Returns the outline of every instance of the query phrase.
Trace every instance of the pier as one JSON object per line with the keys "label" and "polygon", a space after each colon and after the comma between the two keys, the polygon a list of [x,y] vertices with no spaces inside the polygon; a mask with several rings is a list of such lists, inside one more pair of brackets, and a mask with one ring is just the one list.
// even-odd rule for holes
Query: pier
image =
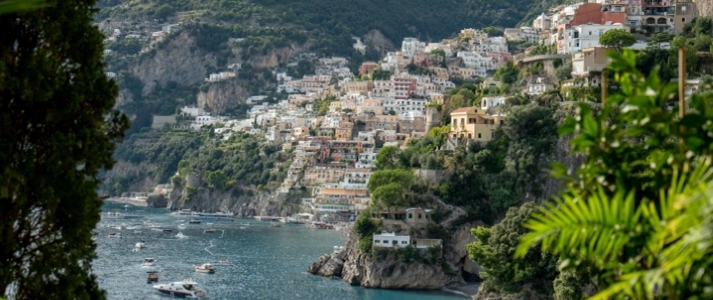
{"label": "pier", "polygon": [[264,216],[255,216],[254,218],[260,221],[279,221],[283,218],[282,217]]}
{"label": "pier", "polygon": [[145,197],[130,198],[128,197],[112,197],[110,198],[106,198],[105,201],[128,204],[136,206],[145,207],[149,206],[148,205],[148,204]]}

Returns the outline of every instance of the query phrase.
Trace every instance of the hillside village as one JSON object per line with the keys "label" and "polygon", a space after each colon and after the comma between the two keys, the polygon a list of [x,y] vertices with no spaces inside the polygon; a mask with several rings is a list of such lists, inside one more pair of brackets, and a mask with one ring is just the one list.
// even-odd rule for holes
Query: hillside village
{"label": "hillside village", "polygon": [[[599,37],[609,30],[622,29],[636,34],[637,42],[629,47],[644,51],[651,43],[644,33],[680,34],[699,15],[695,2],[655,0],[636,0],[622,1],[598,0],[590,2],[558,6],[545,11],[532,22],[531,26],[498,30],[462,29],[455,38],[433,43],[411,38],[402,40],[400,51],[388,52],[381,60],[363,62],[354,75],[347,66],[349,59],[341,57],[316,58],[314,54],[302,54],[300,58],[315,61],[314,74],[295,78],[280,70],[273,70],[272,74],[277,82],[276,92],[285,98],[271,103],[266,95],[254,95],[244,100],[249,107],[242,119],[212,114],[199,99],[197,106],[183,106],[177,115],[154,116],[152,128],[160,129],[168,127],[181,130],[211,130],[216,140],[227,140],[237,131],[263,137],[266,142],[294,155],[287,173],[277,192],[286,194],[293,188],[307,188],[311,197],[302,199],[302,206],[307,212],[328,216],[333,220],[347,220],[367,207],[371,199],[367,184],[375,166],[377,152],[385,146],[406,147],[409,141],[426,135],[436,127],[447,126],[446,141],[441,150],[451,150],[463,143],[486,143],[494,138],[497,128],[504,124],[510,99],[517,96],[534,97],[556,89],[566,96],[571,88],[598,87],[601,70],[608,64],[607,49],[599,45]],[[480,89],[488,91],[475,106],[461,107],[448,112],[443,109],[450,91],[465,82],[475,82]],[[514,86],[497,79],[496,71],[507,66],[525,68],[537,64],[542,69],[529,78],[524,86]],[[123,38],[158,42],[165,36],[180,29],[179,25],[164,25],[161,31],[127,34]],[[240,64],[232,63],[219,72],[211,74],[205,79],[205,85],[233,79],[240,70]],[[557,71],[568,65],[572,67],[567,79],[558,78]],[[359,38],[354,38],[354,50],[364,53],[366,47]],[[121,38],[121,30],[112,28],[112,39]],[[690,80],[689,92],[696,89],[697,80]],[[666,49],[670,45],[665,41],[656,46]],[[171,192],[162,185],[162,193]],[[287,65],[296,66],[297,60]]]}

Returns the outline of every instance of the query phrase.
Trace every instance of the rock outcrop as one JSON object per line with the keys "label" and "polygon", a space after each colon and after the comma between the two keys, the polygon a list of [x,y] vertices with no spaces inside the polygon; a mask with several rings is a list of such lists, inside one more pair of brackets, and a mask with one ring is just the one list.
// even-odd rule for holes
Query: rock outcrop
{"label": "rock outcrop", "polygon": [[198,93],[197,98],[197,102],[198,106],[215,115],[219,115],[230,109],[235,108],[237,105],[245,103],[245,101],[250,95],[248,89],[244,86],[240,80],[234,78],[226,81],[212,83],[209,87],[207,91]]}
{"label": "rock outcrop", "polygon": [[254,187],[237,186],[225,191],[191,187],[175,186],[168,200],[167,207],[172,210],[185,209],[191,209],[195,211],[215,212],[218,211],[229,211],[235,213],[236,216],[246,217],[262,215],[269,216],[288,216],[293,214],[299,212],[298,198],[294,199],[288,194],[275,192],[273,193],[257,191]]}
{"label": "rock outcrop", "polygon": [[157,83],[163,86],[170,81],[176,82],[177,84],[186,86],[202,82],[206,78],[209,67],[214,68],[218,68],[216,57],[212,54],[203,52],[196,44],[195,37],[185,30],[177,36],[168,40],[153,50],[141,56],[130,68],[130,73],[140,79],[144,85],[142,93],[144,95],[150,94],[155,88]]}
{"label": "rock outcrop", "polygon": [[308,273],[329,277],[340,277],[347,283],[369,288],[434,290],[443,288],[447,286],[464,284],[463,280],[457,275],[449,275],[443,268],[441,264],[432,264],[417,260],[407,262],[389,255],[384,258],[373,258],[357,249],[358,241],[356,234],[352,232],[344,250],[335,254],[328,254],[321,257],[308,268]]}

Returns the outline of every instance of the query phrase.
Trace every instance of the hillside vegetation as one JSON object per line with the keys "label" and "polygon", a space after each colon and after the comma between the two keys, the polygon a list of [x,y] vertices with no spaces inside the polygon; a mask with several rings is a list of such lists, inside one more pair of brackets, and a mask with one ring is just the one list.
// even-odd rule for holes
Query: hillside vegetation
{"label": "hillside vegetation", "polygon": [[362,36],[375,29],[380,31],[396,45],[405,37],[416,37],[423,40],[438,40],[452,36],[462,28],[481,28],[490,26],[513,27],[525,18],[531,19],[551,5],[561,2],[560,0],[531,1],[523,0],[497,1],[474,0],[460,1],[417,0],[393,1],[357,0],[353,1],[337,0],[269,0],[241,1],[219,0],[208,1],[190,0],[177,1],[161,0],[106,0],[100,2],[101,11],[98,17],[100,21],[111,19],[123,20],[128,19],[170,19],[189,20],[196,18],[211,20],[225,24],[237,24],[252,28],[258,27],[287,28],[297,29],[317,39],[319,43],[335,53],[344,55],[351,43],[351,36]]}

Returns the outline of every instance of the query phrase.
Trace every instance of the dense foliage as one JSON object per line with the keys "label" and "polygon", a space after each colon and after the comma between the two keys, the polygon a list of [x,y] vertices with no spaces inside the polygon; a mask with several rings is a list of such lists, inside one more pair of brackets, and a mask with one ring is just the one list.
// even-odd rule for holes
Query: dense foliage
{"label": "dense foliage", "polygon": [[534,214],[525,226],[533,231],[526,235],[518,250],[518,256],[524,256],[533,244],[541,244],[544,249],[551,250],[562,258],[562,268],[593,274],[600,292],[594,298],[648,299],[657,298],[686,299],[706,299],[713,296],[710,291],[713,278],[710,256],[713,252],[713,239],[710,234],[713,188],[710,168],[713,140],[713,111],[710,94],[694,95],[687,104],[687,113],[681,118],[677,109],[668,109],[669,102],[677,94],[675,85],[662,83],[654,70],[647,78],[637,69],[635,53],[626,50],[623,55],[612,54],[613,62],[610,66],[622,91],[607,98],[607,106],[595,115],[586,105],[581,105],[575,118],[570,118],[560,130],[560,134],[575,134],[572,144],[575,152],[586,154],[585,164],[575,172],[557,165],[554,174],[566,180],[568,188],[553,202]]}
{"label": "dense foliage", "polygon": [[[479,274],[484,280],[481,291],[486,293],[490,292],[501,293],[523,293],[523,286],[532,286],[532,290],[525,291],[544,296],[553,295],[553,280],[558,276],[557,265],[557,257],[549,253],[542,252],[538,249],[531,249],[523,259],[515,259],[514,254],[520,238],[529,231],[522,225],[532,212],[536,211],[537,206],[531,201],[519,207],[509,209],[504,219],[499,223],[489,228],[481,226],[471,229],[471,233],[476,237],[476,241],[467,245],[470,259],[478,263],[484,270]],[[528,298],[539,298],[532,295]]]}
{"label": "dense foliage", "polygon": [[201,132],[188,131],[158,130],[135,134],[121,144],[116,153],[117,159],[135,164],[143,163],[155,166],[153,170],[146,174],[128,174],[124,176],[114,176],[111,181],[106,183],[105,188],[113,187],[118,183],[124,188],[134,185],[147,176],[152,177],[157,183],[166,183],[178,172],[178,183],[185,178],[187,174],[194,173],[202,177],[202,187],[217,190],[227,190],[235,186],[242,187],[255,186],[259,188],[282,181],[286,175],[286,163],[289,159],[289,154],[282,152],[270,144],[265,142],[263,138],[243,133],[235,133],[226,141],[215,140],[211,129],[206,129]]}
{"label": "dense foliage", "polygon": [[[248,24],[275,28],[275,30],[289,30],[297,33],[304,32],[318,41],[319,53],[345,55],[352,53],[352,36],[362,36],[375,29],[379,30],[389,39],[397,44],[405,37],[415,37],[425,40],[439,40],[453,35],[465,26],[462,20],[469,20],[468,27],[482,28],[487,26],[512,27],[522,20],[530,11],[539,13],[551,5],[561,3],[556,0],[536,2],[522,0],[508,1],[497,1],[469,0],[462,2],[447,2],[428,0],[414,0],[405,2],[364,0],[350,1],[319,0],[315,1],[301,0],[296,1],[278,0],[238,1],[210,1],[188,0],[181,1],[149,0],[139,2],[126,0],[104,0],[101,4],[104,9],[100,15],[100,19],[131,17],[139,19],[148,17],[163,20],[174,18],[186,20],[196,17],[249,27]],[[250,37],[261,38],[266,34],[250,33]],[[496,34],[501,31],[495,28],[490,27],[490,31]]]}
{"label": "dense foliage", "polygon": [[[0,27],[4,29],[0,37],[0,144],[0,248],[0,295],[13,299],[105,299],[91,270],[92,261],[96,256],[91,234],[100,218],[99,212],[102,201],[96,191],[99,184],[98,173],[113,166],[112,151],[128,126],[128,118],[113,109],[118,87],[104,73],[102,34],[92,24],[95,1],[86,0],[45,1],[49,7],[17,13],[20,2],[13,1],[0,3]],[[36,0],[24,4],[37,5]]]}

